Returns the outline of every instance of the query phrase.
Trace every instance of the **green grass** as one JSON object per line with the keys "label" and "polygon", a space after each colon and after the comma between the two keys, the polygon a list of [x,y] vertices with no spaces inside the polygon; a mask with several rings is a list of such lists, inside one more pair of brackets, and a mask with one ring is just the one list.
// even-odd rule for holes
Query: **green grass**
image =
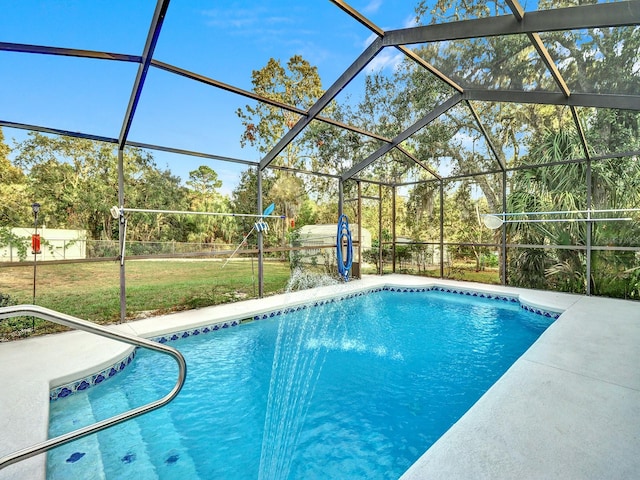
{"label": "green grass", "polygon": [[[459,261],[450,266],[445,266],[444,271],[444,278],[455,280],[459,280],[470,281],[488,284],[501,284],[501,281],[498,268],[486,267],[484,270],[476,271],[475,262],[467,261]],[[440,268],[438,266],[419,272],[415,268],[401,269],[398,264],[395,272],[422,276],[440,278]],[[376,269],[372,266],[363,269],[362,273],[367,274],[376,274]],[[392,265],[389,263],[384,263],[384,273],[388,274],[392,273]]]}
{"label": "green grass", "polygon": [[498,268],[487,267],[482,270],[476,270],[476,266],[475,262],[469,261],[462,261],[454,263],[449,269],[445,268],[445,274],[448,278],[458,280],[471,281],[490,284],[500,284],[501,282],[500,276]]}
{"label": "green grass", "polygon": [[[126,287],[127,319],[219,304],[241,299],[257,297],[257,261],[242,260],[230,262],[223,268],[223,262],[208,260],[176,260],[144,261],[139,260],[126,262]],[[120,317],[119,290],[119,264],[109,262],[54,265],[38,264],[36,280],[36,304],[101,324],[118,322]],[[29,267],[1,267],[0,272],[0,293],[9,294],[16,303],[33,303],[33,269]],[[289,264],[284,262],[267,261],[264,267],[264,290],[267,295],[284,291],[290,275]],[[28,335],[33,322],[31,319],[13,319],[0,324],[0,337]],[[46,333],[60,330],[59,326],[36,319],[36,333]]]}
{"label": "green grass", "polygon": [[[251,298],[256,298],[258,294],[257,275],[257,261],[246,259],[229,262],[223,269],[223,261],[213,260],[134,260],[126,262],[126,318],[131,319],[183,310],[198,308]],[[114,262],[50,265],[42,263],[37,265],[36,288],[36,304],[81,318],[104,324],[118,322],[120,318],[119,287],[119,264]],[[33,268],[29,266],[0,268],[0,294],[10,295],[15,303],[33,303]],[[39,334],[63,330],[64,328],[52,323],[30,318],[17,318],[0,322],[0,339]],[[280,261],[264,261],[264,291],[266,295],[283,292],[290,277],[289,263]],[[475,265],[459,263],[444,272],[449,278],[487,283],[500,283],[498,269],[487,269],[476,273]],[[439,268],[424,273],[424,275],[439,277]]]}

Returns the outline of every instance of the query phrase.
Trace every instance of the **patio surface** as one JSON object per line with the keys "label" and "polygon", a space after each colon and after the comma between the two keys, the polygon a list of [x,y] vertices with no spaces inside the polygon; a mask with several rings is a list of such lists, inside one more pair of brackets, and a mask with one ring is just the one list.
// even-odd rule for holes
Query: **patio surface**
{"label": "patio surface", "polygon": [[[634,478],[640,469],[640,303],[626,301],[400,275],[370,276],[344,284],[156,317],[111,327],[141,336],[149,337],[225,320],[246,318],[263,311],[383,285],[414,286],[437,285],[516,295],[529,305],[565,312],[477,403],[402,476],[402,480],[433,479],[529,479],[550,478],[569,479]],[[70,332],[0,344],[0,381],[4,389],[0,399],[0,457],[47,438],[49,394],[51,388],[96,372],[122,358],[132,347],[82,332]],[[0,480],[45,479],[45,454],[0,470]]]}

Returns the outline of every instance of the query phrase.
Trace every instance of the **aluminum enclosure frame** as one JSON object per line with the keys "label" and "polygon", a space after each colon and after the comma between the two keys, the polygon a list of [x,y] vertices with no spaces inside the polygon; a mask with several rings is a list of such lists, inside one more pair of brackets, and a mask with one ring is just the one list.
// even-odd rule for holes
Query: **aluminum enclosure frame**
{"label": "aluminum enclosure frame", "polygon": [[[278,102],[161,61],[154,58],[154,53],[171,0],[158,0],[141,55],[105,52],[50,46],[0,42],[0,51],[32,54],[68,56],[98,60],[137,63],[138,70],[118,137],[107,137],[87,132],[72,132],[45,125],[34,125],[16,122],[9,119],[0,119],[0,126],[87,139],[115,144],[118,148],[119,166],[119,205],[124,206],[123,151],[126,146],[155,150],[256,167],[260,175],[266,168],[283,169],[271,163],[314,119],[382,142],[385,144],[366,158],[354,163],[347,171],[332,174],[289,169],[294,172],[309,173],[339,178],[341,192],[343,182],[350,181],[376,183],[394,188],[407,184],[378,182],[357,178],[357,174],[395,148],[431,175],[440,185],[441,195],[444,182],[470,176],[491,173],[502,173],[502,199],[506,200],[506,173],[516,168],[509,168],[492,141],[471,102],[522,103],[569,106],[586,158],[570,162],[582,161],[587,164],[590,179],[591,163],[600,159],[637,155],[639,152],[621,152],[599,157],[590,156],[588,144],[576,106],[640,111],[640,93],[633,95],[571,92],[539,36],[541,32],[563,31],[640,25],[640,0],[618,2],[525,12],[518,0],[505,0],[513,14],[385,31],[341,0],[330,0],[333,4],[374,33],[377,37],[307,111]],[[259,162],[217,155],[213,152],[201,152],[134,141],[128,138],[138,102],[144,89],[149,68],[155,68],[259,102],[278,107],[300,115],[300,119]],[[453,95],[392,139],[322,116],[322,111],[386,46],[395,48],[454,91]],[[522,91],[464,88],[406,47],[412,44],[526,34],[559,91]],[[496,163],[497,169],[476,174],[443,176],[400,145],[403,141],[461,102],[466,105],[486,142]],[[124,281],[121,280],[121,316],[124,321]],[[587,183],[587,204],[591,205],[590,181]],[[262,295],[262,262],[260,262],[259,286]],[[502,245],[506,249],[506,236],[503,228]],[[261,212],[261,194],[256,211]],[[591,245],[587,245],[588,265]],[[542,165],[533,166],[517,168],[534,168]],[[122,225],[120,235],[123,242]],[[506,273],[506,262],[502,267]],[[121,274],[124,279],[124,265]]]}

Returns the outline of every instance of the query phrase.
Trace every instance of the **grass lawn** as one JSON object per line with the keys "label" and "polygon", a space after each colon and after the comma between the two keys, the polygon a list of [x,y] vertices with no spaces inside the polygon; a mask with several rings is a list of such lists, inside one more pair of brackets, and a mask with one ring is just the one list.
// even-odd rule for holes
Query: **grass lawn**
{"label": "grass lawn", "polygon": [[[132,319],[147,315],[209,306],[241,299],[257,297],[257,261],[241,260],[229,262],[223,269],[223,262],[216,260],[134,260],[126,262],[126,286],[127,318]],[[52,265],[37,264],[36,289],[36,304],[98,323],[113,323],[119,321],[120,312],[119,299],[119,264],[113,262]],[[33,267],[1,267],[0,272],[0,293],[10,295],[15,303],[33,303]],[[283,292],[290,275],[289,263],[265,260],[264,269],[264,294]],[[32,325],[32,320],[12,319],[0,323],[0,338],[11,332],[23,330],[23,335]],[[36,320],[36,334],[57,331],[63,328],[49,322]]]}
{"label": "grass lawn", "polygon": [[[224,260],[129,260],[126,264],[126,288],[127,320],[176,311],[197,308],[258,297],[257,260],[239,259],[224,265]],[[102,324],[118,322],[120,317],[119,290],[119,262],[85,263],[50,265],[43,262],[37,265],[35,304]],[[14,303],[33,303],[33,270],[32,266],[0,267],[0,294],[9,295]],[[34,334],[32,328],[35,324],[35,334],[47,333],[64,330],[62,326],[41,320],[22,317],[0,322],[0,340]],[[290,278],[289,263],[280,261],[264,261],[264,290],[266,295],[283,292]],[[459,263],[445,271],[445,277],[489,283],[500,283],[498,270],[489,268],[479,272],[475,272],[475,265]],[[427,276],[439,277],[439,268],[421,273]],[[366,269],[361,273],[376,273],[372,269]],[[409,271],[401,273],[418,273]]]}
{"label": "grass lawn", "polygon": [[[460,261],[450,266],[445,266],[444,273],[444,278],[500,285],[501,281],[498,268],[488,267],[480,271],[476,271],[475,262],[467,261],[468,262]],[[440,270],[439,266],[434,266],[424,271],[418,272],[416,268],[409,268],[401,269],[398,264],[396,268],[397,273],[404,273],[439,278],[440,276]],[[362,273],[367,274],[376,274],[376,270],[373,265],[363,269]],[[384,274],[392,273],[392,265],[389,263],[384,263]]]}

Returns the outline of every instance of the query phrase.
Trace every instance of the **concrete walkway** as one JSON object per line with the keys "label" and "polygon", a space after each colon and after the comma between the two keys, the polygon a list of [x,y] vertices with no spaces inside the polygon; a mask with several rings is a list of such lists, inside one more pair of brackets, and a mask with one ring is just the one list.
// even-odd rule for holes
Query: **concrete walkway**
{"label": "concrete walkway", "polygon": [[[403,480],[442,478],[476,479],[551,478],[573,479],[594,478],[634,478],[640,470],[640,360],[640,303],[399,275],[388,275],[383,277],[373,276],[341,285],[161,316],[111,327],[141,336],[150,337],[226,320],[248,318],[260,312],[384,285],[414,286],[437,285],[519,296],[527,305],[565,312],[486,394],[403,476]],[[131,347],[82,332],[70,332],[0,344],[0,382],[3,386],[0,400],[0,457],[47,438],[49,389],[98,371],[127,355]],[[45,454],[0,470],[0,480],[44,479]]]}

